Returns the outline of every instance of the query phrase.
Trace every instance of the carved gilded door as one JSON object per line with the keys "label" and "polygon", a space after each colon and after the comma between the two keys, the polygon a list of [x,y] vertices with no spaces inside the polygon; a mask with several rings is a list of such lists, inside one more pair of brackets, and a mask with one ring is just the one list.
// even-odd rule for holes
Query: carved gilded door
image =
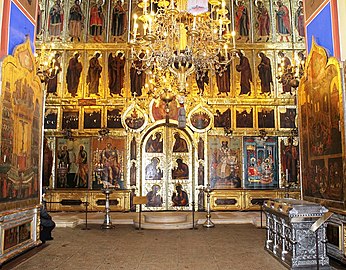
{"label": "carved gilded door", "polygon": [[147,197],[147,203],[144,207],[145,210],[163,211],[166,210],[187,210],[192,209],[191,205],[194,187],[193,186],[193,152],[191,140],[183,131],[176,128],[164,126],[161,126],[148,133],[143,140],[142,149],[142,164],[141,179],[142,195]]}

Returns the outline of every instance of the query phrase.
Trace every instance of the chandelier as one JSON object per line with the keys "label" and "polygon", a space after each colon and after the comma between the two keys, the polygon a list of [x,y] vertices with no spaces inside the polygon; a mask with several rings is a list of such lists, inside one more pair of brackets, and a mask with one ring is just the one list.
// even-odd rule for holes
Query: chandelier
{"label": "chandelier", "polygon": [[[225,1],[211,0],[209,2],[211,9],[208,8],[208,0],[201,1],[183,0],[174,1],[158,0],[144,0],[137,5],[142,11],[140,16],[133,14],[133,26],[131,30],[131,37],[130,41],[132,62],[138,73],[145,72],[159,72],[164,74],[168,71],[174,75],[178,82],[177,88],[180,93],[185,94],[186,90],[186,80],[194,71],[198,79],[205,75],[210,69],[220,73],[224,71],[230,63],[232,57],[236,51],[235,46],[235,37],[234,24],[232,24],[231,15],[229,11],[226,7]],[[134,64],[140,62],[140,65]]]}
{"label": "chandelier", "polygon": [[303,51],[299,51],[297,55],[292,57],[293,58],[293,62],[287,57],[283,51],[279,51],[278,55],[279,59],[279,62],[277,78],[281,84],[285,87],[291,87],[295,89],[299,86],[299,81],[304,74],[305,59],[305,55]]}
{"label": "chandelier", "polygon": [[59,61],[60,55],[57,51],[55,51],[52,47],[48,46],[45,44],[43,44],[40,49],[40,53],[35,53],[36,69],[37,67],[36,73],[39,77],[41,81],[42,82],[46,82],[56,77],[60,69]]}

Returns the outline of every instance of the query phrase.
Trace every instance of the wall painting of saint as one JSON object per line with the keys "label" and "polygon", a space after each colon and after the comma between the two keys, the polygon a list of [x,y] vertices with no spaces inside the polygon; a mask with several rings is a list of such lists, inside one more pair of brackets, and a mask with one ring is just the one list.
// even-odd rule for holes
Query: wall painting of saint
{"label": "wall painting of saint", "polygon": [[211,187],[215,189],[220,188],[238,188],[242,186],[242,177],[241,154],[241,137],[234,137],[230,138],[225,136],[211,136],[208,141],[209,149],[208,148],[209,156],[209,175]]}
{"label": "wall painting of saint", "polygon": [[117,138],[108,136],[101,139],[97,138],[93,138],[92,143],[92,149],[93,153],[92,162],[93,171],[92,180],[92,188],[101,188],[105,184],[114,186],[119,189],[125,188],[124,177],[125,146],[125,138]]}
{"label": "wall painting of saint", "polygon": [[278,147],[277,138],[273,137],[269,137],[265,139],[260,137],[244,137],[244,145],[243,149],[244,153],[244,162],[245,188],[257,189],[261,189],[278,188]]}
{"label": "wall painting of saint", "polygon": [[61,138],[57,138],[56,167],[56,188],[89,188],[89,181],[91,173],[90,163],[91,161],[91,157],[90,153],[91,151],[90,138],[79,138],[72,140]]}

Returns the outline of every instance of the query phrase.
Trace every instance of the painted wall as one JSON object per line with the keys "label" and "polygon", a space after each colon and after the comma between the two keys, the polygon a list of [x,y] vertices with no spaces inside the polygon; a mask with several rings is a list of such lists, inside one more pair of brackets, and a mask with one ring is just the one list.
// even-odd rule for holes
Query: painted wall
{"label": "painted wall", "polygon": [[23,43],[26,39],[26,36],[30,37],[31,47],[34,51],[35,30],[37,10],[37,0],[30,1],[24,0],[3,0],[0,4],[0,12],[1,10],[0,18],[1,26],[0,39],[1,43],[0,48],[0,57],[2,57],[9,54],[13,54],[13,51],[16,46]]}
{"label": "painted wall", "polygon": [[[312,39],[314,38],[317,44],[324,47],[326,49],[329,56],[334,56],[340,58],[339,34],[338,9],[338,1],[332,0],[327,1],[319,1],[319,6],[315,5],[314,7],[309,6],[309,4],[306,4],[305,8],[308,14],[306,20],[306,44],[309,53],[312,46]],[[315,7],[315,11],[311,10]]]}
{"label": "painted wall", "polygon": [[[337,4],[338,4],[337,8],[338,12],[338,24],[339,26],[343,26],[346,25],[346,1],[338,1]],[[344,29],[339,29],[340,43],[340,60],[345,61],[346,59],[346,35]]]}
{"label": "painted wall", "polygon": [[12,2],[11,5],[10,10],[9,33],[9,37],[8,45],[7,54],[13,54],[14,48],[19,44],[25,42],[27,36],[29,36],[32,49],[34,52],[35,23],[27,16],[26,16],[18,6]]}
{"label": "painted wall", "polygon": [[5,1],[1,1],[0,6],[1,7],[0,12],[1,19],[0,22],[0,33],[1,31],[0,40],[0,58],[1,58],[7,54],[8,34],[9,13],[10,5],[10,0],[3,0]]}

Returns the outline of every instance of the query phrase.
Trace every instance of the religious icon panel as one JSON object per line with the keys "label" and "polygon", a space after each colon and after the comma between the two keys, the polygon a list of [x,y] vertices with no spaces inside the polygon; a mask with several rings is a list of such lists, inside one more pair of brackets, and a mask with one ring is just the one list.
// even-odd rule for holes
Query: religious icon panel
{"label": "religious icon panel", "polygon": [[106,137],[93,138],[92,143],[93,156],[92,161],[92,167],[93,171],[92,180],[92,188],[100,188],[106,185],[110,185],[115,186],[115,188],[121,189],[125,188],[124,177],[125,144],[125,138],[117,138],[109,136],[104,136]]}
{"label": "religious icon panel", "polygon": [[58,114],[58,109],[48,108],[46,108],[44,118],[44,129],[55,129],[57,128]]}
{"label": "religious icon panel", "polygon": [[57,138],[56,169],[56,188],[89,188],[89,181],[91,173],[90,166],[91,162],[91,158],[90,154],[91,150],[90,138],[75,138],[72,140],[61,138]]}
{"label": "religious icon panel", "polygon": [[192,161],[192,148],[190,139],[185,133],[178,129],[174,128],[169,128],[161,126],[148,133],[143,142],[142,152],[143,162],[141,175],[143,195],[147,196],[147,203],[144,209],[155,210],[184,210],[191,209],[189,201],[192,197],[193,188],[192,179],[193,169],[191,165]]}
{"label": "religious icon panel", "polygon": [[241,137],[234,137],[230,138],[225,136],[210,136],[208,140],[209,150],[208,148],[209,158],[209,176],[211,188],[215,189],[232,188],[238,188],[242,186],[242,182],[241,149],[242,142]]}
{"label": "religious icon panel", "polygon": [[244,159],[245,181],[245,187],[248,188],[259,189],[278,188],[278,160],[277,137],[269,137],[265,138],[259,137],[244,137]]}

